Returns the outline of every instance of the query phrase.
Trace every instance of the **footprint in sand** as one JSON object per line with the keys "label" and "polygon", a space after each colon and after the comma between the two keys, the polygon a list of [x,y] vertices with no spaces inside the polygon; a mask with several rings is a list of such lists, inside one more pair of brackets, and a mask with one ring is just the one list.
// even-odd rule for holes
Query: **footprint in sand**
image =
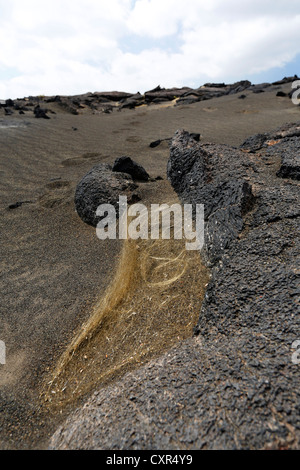
{"label": "footprint in sand", "polygon": [[66,167],[77,166],[87,162],[86,161],[86,160],[90,160],[97,159],[101,156],[101,153],[91,152],[90,153],[86,153],[82,155],[79,157],[70,158],[66,159],[61,162],[62,166]]}
{"label": "footprint in sand", "polygon": [[238,113],[245,114],[256,114],[260,112],[257,110],[253,110],[249,109],[247,110],[237,111]]}
{"label": "footprint in sand", "polygon": [[46,184],[45,187],[48,189],[58,189],[67,188],[70,186],[70,182],[69,181],[59,180],[54,180],[56,181],[52,181]]}
{"label": "footprint in sand", "polygon": [[203,108],[203,111],[208,112],[213,112],[218,110],[218,108],[208,107],[207,108]]}
{"label": "footprint in sand", "polygon": [[61,180],[53,181],[46,184],[45,187],[47,191],[39,199],[39,204],[43,207],[49,209],[65,204],[69,203],[72,198],[73,200],[73,191],[71,183],[69,181]]}
{"label": "footprint in sand", "polygon": [[136,136],[128,136],[130,137],[126,138],[126,141],[129,142],[136,143],[134,142],[138,142],[141,140]]}

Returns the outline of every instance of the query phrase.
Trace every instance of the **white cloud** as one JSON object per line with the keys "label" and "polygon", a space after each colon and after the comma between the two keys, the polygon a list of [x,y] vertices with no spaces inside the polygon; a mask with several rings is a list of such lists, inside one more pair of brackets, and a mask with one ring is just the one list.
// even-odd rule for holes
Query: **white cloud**
{"label": "white cloud", "polygon": [[194,25],[204,24],[205,19],[209,18],[209,13],[213,12],[217,4],[216,0],[187,0],[183,1],[177,0],[137,0],[128,20],[127,24],[131,31],[137,34],[149,36],[155,38],[159,38],[176,33],[181,25],[188,28]]}
{"label": "white cloud", "polygon": [[134,9],[132,10],[127,22],[128,27],[132,32],[142,36],[144,35],[155,38],[159,38],[175,34],[178,29],[178,25],[181,19],[184,8],[185,2],[170,0],[137,0]]}
{"label": "white cloud", "polygon": [[[0,98],[42,94],[72,94],[113,89],[142,92],[159,84],[166,86],[200,85],[205,81],[216,80],[227,81],[247,78],[252,74],[283,66],[300,54],[300,9],[299,0],[243,0],[209,0],[87,0],[0,0],[0,42],[2,46],[0,57]],[[169,40],[167,50],[163,45]],[[172,47],[172,38],[177,38]]]}
{"label": "white cloud", "polygon": [[292,18],[271,22],[266,18],[257,18],[232,23],[224,20],[219,24],[217,29],[213,26],[206,26],[198,30],[187,31],[183,33],[184,45],[182,49],[183,57],[190,57],[190,63],[194,59],[193,75],[200,72],[201,67],[205,68],[206,72],[213,77],[222,79],[223,74],[225,77],[234,76],[244,78],[248,75],[264,71],[276,66],[281,66],[288,62],[300,52],[300,15]]}

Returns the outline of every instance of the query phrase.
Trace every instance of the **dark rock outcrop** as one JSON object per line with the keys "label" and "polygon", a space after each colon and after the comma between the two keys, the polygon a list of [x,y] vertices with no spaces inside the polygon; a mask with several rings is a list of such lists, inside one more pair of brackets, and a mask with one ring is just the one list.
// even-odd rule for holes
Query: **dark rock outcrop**
{"label": "dark rock outcrop", "polygon": [[249,170],[249,162],[247,156],[239,150],[225,146],[209,144],[202,145],[193,139],[190,134],[184,131],[177,131],[171,145],[167,173],[170,181],[183,203],[204,204],[206,225],[205,234],[205,252],[206,260],[210,263],[214,263],[222,257],[224,250],[229,249],[232,241],[236,239],[243,228],[243,215],[252,208],[254,201],[251,185],[247,181]]}
{"label": "dark rock outcrop", "polygon": [[286,77],[285,77],[282,79],[278,81],[271,83],[274,85],[280,85],[293,82],[294,81],[299,79],[299,77],[295,74],[294,76]]}
{"label": "dark rock outcrop", "polygon": [[15,104],[13,100],[9,99],[8,98],[5,102],[6,107],[14,107],[14,103]]}
{"label": "dark rock outcrop", "polygon": [[47,114],[47,109],[41,108],[39,105],[34,108],[34,114],[36,118],[50,119],[50,118]]}
{"label": "dark rock outcrop", "polygon": [[255,152],[263,147],[264,143],[266,142],[268,138],[268,134],[257,134],[255,135],[250,137],[239,147],[242,149],[251,152]]}
{"label": "dark rock outcrop", "polygon": [[187,92],[191,91],[191,88],[186,87],[182,88],[173,88],[167,89],[158,87],[153,90],[146,92],[145,93],[145,99],[146,103],[166,101],[171,101],[179,97],[184,96]]}
{"label": "dark rock outcrop", "polygon": [[[282,159],[282,163],[280,169],[277,173],[277,176],[284,178],[289,178],[297,180],[300,180],[300,161],[299,152],[298,155],[292,154],[286,153],[288,154],[283,154]],[[299,151],[299,145],[298,143],[297,147],[298,153]]]}
{"label": "dark rock outcrop", "polygon": [[[232,243],[237,240],[244,227],[245,214],[254,207],[255,201],[251,183],[260,184],[258,174],[270,166],[275,165],[279,166],[279,170],[272,172],[269,178],[279,177],[294,180],[299,180],[300,168],[300,129],[299,124],[290,124],[269,133],[258,134],[247,139],[241,146],[241,150],[224,146],[208,144],[196,144],[188,133],[184,131],[177,131],[171,145],[168,167],[168,177],[183,203],[204,204],[206,225],[205,232],[205,246],[203,254],[209,264],[215,265],[218,260],[222,259],[226,250],[231,249]],[[272,196],[272,203],[264,203],[265,223],[283,219],[289,213],[280,199],[280,191],[276,193],[270,187],[269,194],[265,188],[264,198]],[[267,212],[271,206],[276,207],[276,211]],[[281,205],[283,213],[278,216],[278,209]],[[281,184],[275,179],[275,185],[281,188]],[[286,193],[283,201],[289,200]],[[295,190],[289,188],[291,195]],[[249,157],[249,153],[254,154],[254,157]],[[263,152],[263,158],[258,151]]]}
{"label": "dark rock outcrop", "polygon": [[[287,148],[291,146],[293,142],[297,144],[298,140],[283,140],[288,139],[296,138],[300,137],[300,128],[299,124],[291,123],[280,128],[268,133],[261,134],[257,134],[248,138],[242,143],[240,147],[242,150],[254,153],[261,149],[269,149],[269,151],[276,151],[278,153],[279,150],[284,147],[287,152]],[[297,155],[297,147],[290,150]],[[270,150],[270,146],[272,149]]]}
{"label": "dark rock outcrop", "polygon": [[258,92],[264,91],[271,86],[269,83],[259,83],[261,84],[250,85],[252,86],[248,89],[255,93],[260,93]]}
{"label": "dark rock outcrop", "polygon": [[144,104],[144,95],[141,95],[140,93],[136,93],[138,94],[132,95],[130,97],[122,99],[120,103],[119,110],[128,108],[129,109],[133,109],[143,104]]}
{"label": "dark rock outcrop", "polygon": [[66,97],[61,97],[57,96],[55,99],[55,102],[65,111],[69,113],[74,115],[78,115],[78,107],[73,101]]}
{"label": "dark rock outcrop", "polygon": [[185,93],[181,95],[176,104],[179,105],[186,104],[192,104],[201,101],[232,94],[240,93],[245,90],[251,87],[251,82],[245,80],[229,85],[223,83],[219,84],[212,84],[208,83],[196,89],[190,89]]}
{"label": "dark rock outcrop", "polygon": [[230,85],[228,85],[228,90],[229,88],[228,94],[232,94],[239,93],[251,87],[251,82],[247,80],[243,80]]}
{"label": "dark rock outcrop", "polygon": [[95,166],[84,176],[77,186],[75,194],[75,204],[76,210],[80,218],[86,223],[92,226],[96,227],[100,219],[96,214],[97,208],[102,204],[112,204],[115,208],[118,217],[118,210],[119,196],[124,195],[128,197],[128,202],[136,202],[140,198],[135,192],[137,186],[133,181],[130,175],[122,173],[113,172],[111,166],[103,163]]}
{"label": "dark rock outcrop", "polygon": [[224,88],[228,86],[223,82],[224,83],[208,83],[204,84],[205,87],[214,88]]}
{"label": "dark rock outcrop", "polygon": [[134,179],[132,180],[143,181],[148,181],[150,177],[149,175],[143,167],[134,161],[129,157],[125,156],[120,156],[122,157],[117,158],[113,166],[113,171],[115,172],[119,172],[129,174]]}
{"label": "dark rock outcrop", "polygon": [[[95,92],[88,92],[83,94],[71,96],[44,96],[32,97],[14,100],[4,100],[0,101],[0,107],[4,107],[24,111],[30,107],[34,107],[38,105],[42,107],[47,103],[52,103],[60,108],[65,112],[75,115],[91,111],[95,114],[109,114],[115,110],[120,111],[127,109],[134,109],[144,105],[167,104],[173,102],[175,106],[184,105],[190,105],[202,101],[220,97],[227,95],[238,94],[246,90],[253,93],[272,92],[276,92],[282,97],[281,85],[292,82],[298,78],[296,75],[293,77],[288,77],[272,84],[270,83],[252,84],[247,80],[243,80],[232,84],[218,83],[207,83],[194,89],[189,87],[181,87],[165,88],[158,86],[142,94],[138,92],[134,94],[132,93],[115,91]],[[291,97],[293,91],[287,95]],[[19,106],[23,108],[16,108]]]}
{"label": "dark rock outcrop", "polygon": [[195,90],[191,90],[183,94],[177,101],[176,105],[188,104],[192,104],[197,102],[207,100],[209,99],[226,95],[230,91],[226,88],[209,87],[203,86]]}
{"label": "dark rock outcrop", "polygon": [[132,93],[121,92],[115,91],[111,91],[113,92],[98,92],[94,93],[94,97],[95,96],[99,99],[104,98],[110,101],[117,102],[118,102],[125,99],[131,98],[133,95]]}
{"label": "dark rock outcrop", "polygon": [[290,138],[285,138],[280,142],[278,143],[276,152],[281,154],[281,164],[280,168],[277,173],[278,177],[296,180],[300,180],[300,137],[292,137]]}

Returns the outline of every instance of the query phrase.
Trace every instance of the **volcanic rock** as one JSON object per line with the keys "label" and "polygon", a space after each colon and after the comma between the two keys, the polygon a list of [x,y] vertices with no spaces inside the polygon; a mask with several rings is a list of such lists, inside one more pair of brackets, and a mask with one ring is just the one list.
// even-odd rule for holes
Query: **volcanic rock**
{"label": "volcanic rock", "polygon": [[[176,106],[181,105],[188,105],[193,104],[205,99],[204,97],[206,95],[197,95],[193,93],[186,96],[181,97],[176,103]],[[206,99],[209,99],[208,96]]]}
{"label": "volcanic rock", "polygon": [[114,172],[119,172],[129,174],[134,180],[143,181],[148,181],[150,177],[149,175],[143,167],[134,161],[129,157],[125,156],[124,156],[117,158],[114,164],[113,169]]}
{"label": "volcanic rock", "polygon": [[222,83],[208,83],[204,84],[205,87],[214,88],[225,88],[227,86],[224,82]]}
{"label": "volcanic rock", "polygon": [[250,137],[239,147],[242,149],[251,152],[255,152],[261,148],[262,148],[264,144],[268,138],[268,134],[257,134],[255,135]]}
{"label": "volcanic rock", "polygon": [[6,107],[14,107],[14,101],[10,99],[7,99],[5,102]]}
{"label": "volcanic rock", "polygon": [[283,178],[288,178],[296,180],[300,180],[300,138],[291,138],[288,142],[284,141],[281,146],[285,147],[281,154],[281,165],[279,171],[277,172],[277,176]]}
{"label": "volcanic rock", "polygon": [[133,96],[133,94],[124,92],[113,91],[111,92],[98,92],[94,93],[94,97],[95,96],[98,98],[105,98],[110,101],[117,102],[129,98]]}
{"label": "volcanic rock", "polygon": [[60,107],[64,109],[67,112],[74,115],[78,115],[78,111],[77,107],[69,98],[63,97],[57,97],[56,99],[56,103],[58,103]]}
{"label": "volcanic rock", "polygon": [[204,214],[206,222],[205,244],[206,258],[209,263],[214,263],[222,257],[224,250],[229,249],[232,241],[236,239],[244,227],[243,215],[252,208],[254,201],[251,185],[247,181],[247,173],[246,169],[249,165],[248,159],[242,151],[225,146],[209,144],[201,145],[186,131],[178,130],[175,135],[170,148],[170,157],[167,170],[169,180],[183,203],[204,204]]}
{"label": "volcanic rock", "polygon": [[289,77],[284,77],[283,79],[272,83],[274,85],[279,85],[289,83],[299,79],[300,78],[296,75]]}
{"label": "volcanic rock", "polygon": [[150,149],[151,148],[155,148],[161,144],[162,140],[160,139],[157,140],[152,142],[149,144]]}
{"label": "volcanic rock", "polygon": [[266,83],[263,83],[252,85],[249,87],[249,90],[253,91],[255,93],[260,93],[258,92],[264,91],[271,86],[270,84],[265,82]]}
{"label": "volcanic rock", "polygon": [[39,105],[34,108],[34,114],[36,118],[50,119],[50,118],[47,114],[47,109],[41,108]]}
{"label": "volcanic rock", "polygon": [[175,100],[177,98],[183,96],[188,92],[192,90],[188,87],[178,88],[165,89],[163,88],[157,87],[156,89],[146,92],[145,93],[145,99],[146,103],[156,102],[169,101]]}
{"label": "volcanic rock", "polygon": [[139,197],[133,192],[138,188],[129,174],[113,172],[110,165],[102,163],[95,166],[84,176],[77,186],[75,194],[75,204],[76,210],[80,218],[86,223],[92,226],[96,227],[100,219],[96,214],[97,208],[102,204],[112,204],[115,208],[118,217],[118,210],[119,196],[122,195],[129,197],[129,201],[136,201]]}
{"label": "volcanic rock", "polygon": [[143,103],[144,105],[144,95],[141,95],[139,92],[127,98],[121,100],[121,103],[119,107],[121,109],[129,108],[130,109],[134,109],[134,108],[142,105]]}
{"label": "volcanic rock", "polygon": [[251,82],[247,80],[243,80],[230,85],[228,85],[229,90],[228,94],[240,93],[241,92],[247,89],[251,86]]}

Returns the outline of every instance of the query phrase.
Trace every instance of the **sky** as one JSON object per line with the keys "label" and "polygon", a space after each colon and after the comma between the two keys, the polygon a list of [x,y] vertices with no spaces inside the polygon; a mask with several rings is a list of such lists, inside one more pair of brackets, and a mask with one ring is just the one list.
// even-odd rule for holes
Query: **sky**
{"label": "sky", "polygon": [[71,95],[99,91],[145,92],[159,85],[166,88],[188,86],[196,88],[208,82],[232,83],[236,81],[247,79],[254,83],[271,82],[300,73],[300,0],[103,0],[0,0],[0,99],[14,98],[34,95]]}

